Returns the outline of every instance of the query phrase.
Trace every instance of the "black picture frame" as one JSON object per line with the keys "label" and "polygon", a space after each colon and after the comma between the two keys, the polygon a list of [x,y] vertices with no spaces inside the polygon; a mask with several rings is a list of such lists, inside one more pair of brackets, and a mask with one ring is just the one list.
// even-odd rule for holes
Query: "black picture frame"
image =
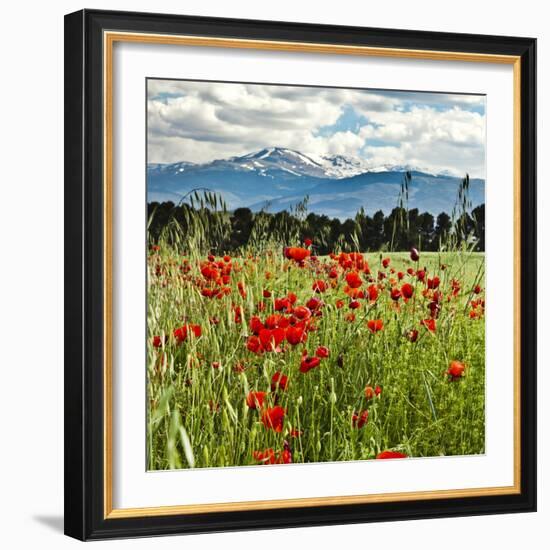
{"label": "black picture frame", "polygon": [[[84,10],[65,16],[65,534],[81,540],[305,526],[536,511],[536,506],[536,174],[536,39],[525,38],[259,21],[143,13]],[[378,47],[447,52],[510,55],[519,57],[521,66],[520,189],[521,308],[520,313],[521,335],[520,358],[521,490],[516,494],[288,508],[144,517],[105,518],[104,453],[104,274],[103,115],[103,34],[105,30],[131,32]]]}

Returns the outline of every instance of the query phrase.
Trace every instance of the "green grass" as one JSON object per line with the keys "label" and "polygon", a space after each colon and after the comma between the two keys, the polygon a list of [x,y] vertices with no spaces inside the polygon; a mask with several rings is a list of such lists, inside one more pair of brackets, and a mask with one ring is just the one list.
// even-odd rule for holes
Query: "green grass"
{"label": "green grass", "polygon": [[[232,257],[233,270],[228,285],[232,292],[221,299],[202,297],[198,283],[202,278],[198,264],[205,257],[187,257],[191,271],[183,274],[180,268],[184,259],[174,248],[162,243],[160,250],[149,255],[148,322],[148,466],[151,470],[194,467],[213,467],[258,464],[252,453],[270,448],[280,453],[287,443],[293,462],[347,461],[375,458],[379,452],[390,449],[415,457],[479,454],[485,450],[485,377],[485,318],[470,318],[471,300],[485,297],[471,292],[476,284],[484,286],[484,255],[480,253],[422,253],[418,267],[406,253],[383,254],[392,259],[388,269],[381,268],[381,254],[365,254],[375,280],[379,269],[388,273],[378,299],[374,304],[362,299],[354,321],[345,320],[350,311],[340,268],[336,286],[319,295],[311,291],[314,279],[329,280],[322,268],[307,265],[303,269],[286,260],[279,249],[253,259]],[[273,311],[273,299],[284,297],[289,291],[298,295],[296,305],[302,305],[315,294],[326,304],[305,344],[289,346],[281,353],[267,352],[257,356],[246,348],[250,316],[259,315],[262,320]],[[429,277],[440,276],[443,298],[435,334],[425,329],[419,322],[429,317],[429,298],[421,295],[426,285],[405,272],[407,268],[426,267]],[[247,408],[245,399],[250,390],[269,392],[265,406],[279,405],[287,409],[282,432],[276,432],[262,425],[260,411]],[[400,284],[410,282],[415,288],[414,297],[396,309],[389,293],[390,268],[406,273]],[[331,355],[306,374],[299,371],[303,348],[312,356],[319,345],[327,346]],[[183,324],[200,324],[203,334],[178,345],[170,335]],[[278,370],[289,377],[288,391],[270,392],[271,377]],[[445,373],[453,359],[466,364],[465,376],[453,382]],[[361,428],[353,427],[352,414],[369,410],[368,422]],[[368,319],[383,319],[385,329],[374,334],[367,328]],[[382,394],[367,401],[364,392],[366,385],[382,387]],[[460,281],[460,291],[449,300],[452,279]],[[161,349],[150,344],[154,336],[168,337]],[[413,328],[420,332],[414,344],[405,335]],[[235,306],[242,306],[242,323],[235,321]],[[237,282],[245,284],[246,298],[239,296]],[[335,263],[328,257],[318,258],[321,265]],[[258,312],[257,305],[262,300],[266,305],[265,312]],[[262,297],[264,289],[272,291],[271,299]],[[337,299],[346,301],[341,309],[336,307]],[[235,371],[238,364],[245,366],[244,372]],[[301,434],[293,438],[291,429]]]}

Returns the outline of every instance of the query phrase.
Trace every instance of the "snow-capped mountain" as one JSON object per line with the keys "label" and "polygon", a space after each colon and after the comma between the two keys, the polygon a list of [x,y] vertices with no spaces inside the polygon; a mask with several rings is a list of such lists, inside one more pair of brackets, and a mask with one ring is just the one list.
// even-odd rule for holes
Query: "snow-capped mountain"
{"label": "snow-capped mountain", "polygon": [[[192,189],[205,188],[222,195],[229,208],[245,206],[257,211],[268,206],[273,211],[283,210],[300,201],[307,195],[311,211],[341,218],[352,217],[362,205],[368,213],[380,209],[388,212],[395,206],[405,171],[412,172],[412,181],[409,191],[409,207],[437,214],[442,211],[450,212],[454,204],[459,178],[445,174],[431,174],[427,171],[410,165],[396,165],[372,166],[365,160],[341,155],[321,156],[306,155],[297,151],[278,147],[271,147],[247,154],[200,164],[185,161],[169,164],[149,164],[147,172],[147,189],[149,202],[170,200],[176,203]],[[484,202],[485,180],[471,179],[471,196],[473,207]]]}

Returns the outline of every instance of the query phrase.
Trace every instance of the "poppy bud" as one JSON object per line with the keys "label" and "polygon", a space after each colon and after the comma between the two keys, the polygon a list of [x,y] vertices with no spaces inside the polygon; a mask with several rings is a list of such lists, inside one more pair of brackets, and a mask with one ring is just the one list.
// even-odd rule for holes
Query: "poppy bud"
{"label": "poppy bud", "polygon": [[419,253],[417,249],[413,247],[413,248],[410,249],[410,257],[412,261],[417,262],[419,259]]}

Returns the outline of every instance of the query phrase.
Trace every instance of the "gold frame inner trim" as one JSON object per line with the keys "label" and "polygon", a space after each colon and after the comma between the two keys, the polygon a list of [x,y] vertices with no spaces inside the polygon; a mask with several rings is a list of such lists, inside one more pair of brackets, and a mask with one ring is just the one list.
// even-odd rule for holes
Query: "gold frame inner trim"
{"label": "gold frame inner trim", "polygon": [[[520,378],[521,373],[520,352],[520,327],[521,313],[520,278],[521,256],[520,240],[521,204],[521,117],[521,71],[520,57],[508,55],[437,51],[293,42],[121,32],[105,31],[104,36],[103,66],[104,72],[104,270],[104,519],[110,519],[238,511],[389,502],[519,494],[521,490]],[[118,42],[247,49],[312,53],[485,63],[508,64],[513,66],[514,174],[514,392],[513,400],[514,464],[514,484],[510,486],[358,495],[269,500],[118,509],[113,509],[112,422],[112,282],[112,244],[113,131],[113,46]]]}

